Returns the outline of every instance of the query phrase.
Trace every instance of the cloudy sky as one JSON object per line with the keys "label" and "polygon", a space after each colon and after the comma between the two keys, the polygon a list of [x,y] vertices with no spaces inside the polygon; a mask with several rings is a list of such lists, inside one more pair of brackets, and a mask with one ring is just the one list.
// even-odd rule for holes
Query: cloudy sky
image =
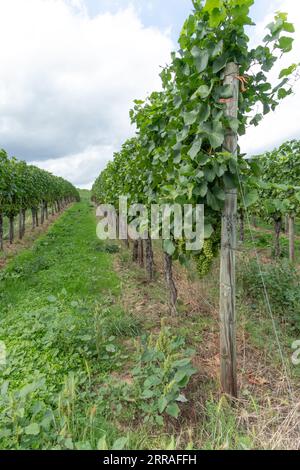
{"label": "cloudy sky", "polygon": [[[128,114],[134,98],[142,98],[160,86],[159,71],[169,60],[170,52],[177,48],[176,42],[182,25],[191,9],[192,0],[0,0],[0,146],[13,155],[67,178],[79,187],[89,187],[116,150],[133,133]],[[286,100],[274,114],[267,117],[259,128],[250,129],[248,135],[241,140],[242,151],[252,153],[270,148],[291,137],[300,137],[300,83],[295,87],[295,95]],[[282,65],[300,61],[300,19],[297,2],[293,0],[256,0],[257,6],[252,10],[257,26],[251,33],[253,43],[257,43],[264,33],[264,26],[270,21],[271,13],[278,9],[289,12],[290,18],[297,27],[296,41],[294,50]]]}

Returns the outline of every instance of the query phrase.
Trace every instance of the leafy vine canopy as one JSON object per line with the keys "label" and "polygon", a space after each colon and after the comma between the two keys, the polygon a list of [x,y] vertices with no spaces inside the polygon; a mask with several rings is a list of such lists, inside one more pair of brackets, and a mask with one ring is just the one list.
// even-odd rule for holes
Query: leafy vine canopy
{"label": "leafy vine canopy", "polygon": [[256,158],[260,163],[262,169],[261,174],[261,179],[258,185],[259,197],[260,204],[256,204],[253,208],[254,212],[269,220],[280,220],[284,215],[299,216],[300,212],[300,140],[292,140],[284,143],[279,147]]}
{"label": "leafy vine canopy", "polygon": [[[289,22],[286,14],[278,12],[271,24],[267,25],[267,33],[261,45],[251,49],[246,31],[254,25],[249,12],[255,0],[193,0],[193,13],[185,21],[179,40],[180,50],[176,53],[172,53],[171,62],[161,73],[162,91],[153,93],[145,100],[136,100],[130,116],[137,129],[133,153],[127,151],[133,141],[126,142],[122,149],[96,182],[93,190],[100,202],[110,202],[113,185],[122,160],[122,176],[114,194],[129,194],[132,201],[137,195],[144,204],[159,202],[205,204],[206,226],[206,238],[215,237],[220,227],[220,213],[224,207],[225,190],[238,187],[241,182],[251,189],[251,202],[255,201],[253,194],[253,185],[247,183],[257,174],[258,168],[256,162],[246,162],[238,148],[238,160],[223,148],[225,134],[230,130],[243,136],[249,125],[258,125],[265,114],[275,110],[281,100],[292,93],[291,78],[299,65],[294,64],[282,70],[275,85],[269,82],[268,74],[278,60],[292,49],[294,26]],[[233,95],[232,87],[224,84],[225,67],[230,62],[238,63],[240,88],[237,119],[226,116],[226,105]],[[167,251],[175,257],[184,251],[184,243],[168,243]]]}
{"label": "leafy vine canopy", "polygon": [[22,209],[36,208],[43,201],[51,203],[58,200],[69,197],[73,197],[79,200],[79,194],[75,187],[70,183],[62,178],[57,177],[46,171],[25,163],[14,158],[9,158],[7,154],[4,150],[0,150],[0,213],[9,216],[14,216]]}

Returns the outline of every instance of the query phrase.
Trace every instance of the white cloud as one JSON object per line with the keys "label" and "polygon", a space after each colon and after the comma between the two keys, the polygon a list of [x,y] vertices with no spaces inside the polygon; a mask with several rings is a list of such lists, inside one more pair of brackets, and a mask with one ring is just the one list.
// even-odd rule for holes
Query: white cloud
{"label": "white cloud", "polygon": [[159,67],[169,61],[170,50],[174,49],[170,37],[157,29],[144,27],[133,8],[121,10],[115,14],[102,14],[92,18],[88,17],[83,0],[0,0],[0,62],[1,66],[0,91],[0,145],[18,157],[33,161],[55,173],[68,177],[76,184],[87,184],[95,178],[113,152],[132,133],[128,113],[134,99],[143,97],[153,90],[160,88]]}
{"label": "white cloud", "polygon": [[[287,140],[293,138],[300,138],[300,80],[295,85],[293,95],[283,100],[275,112],[266,115],[258,127],[252,127],[248,129],[246,136],[242,137],[240,143],[242,152],[253,154],[272,149]],[[279,10],[288,13],[290,21],[294,23],[296,30],[293,51],[283,57],[274,68],[270,75],[270,79],[274,84],[279,74],[281,69],[295,63],[299,63],[300,59],[300,21],[298,1],[292,0],[278,0],[272,4],[272,12]],[[268,15],[256,26],[252,43],[257,45],[268,32],[263,28],[274,19],[274,14]]]}
{"label": "white cloud", "polygon": [[73,182],[77,187],[90,189],[96,177],[99,175],[100,171],[112,157],[114,149],[111,145],[104,145],[102,146],[92,146],[88,147],[82,152],[70,155],[57,159],[51,159],[44,161],[33,161],[32,164],[36,165],[59,176],[62,176],[68,180]]}

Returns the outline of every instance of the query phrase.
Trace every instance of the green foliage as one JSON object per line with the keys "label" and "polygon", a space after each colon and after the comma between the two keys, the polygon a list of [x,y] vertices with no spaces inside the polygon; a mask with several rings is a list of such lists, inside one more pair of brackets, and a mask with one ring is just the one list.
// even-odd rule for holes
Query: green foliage
{"label": "green foliage", "polygon": [[0,150],[0,214],[8,216],[13,216],[17,214],[20,209],[29,209],[38,207],[41,202],[51,203],[69,198],[79,200],[79,193],[73,185],[62,178],[54,176],[47,172],[31,165],[27,165],[25,162],[14,159],[10,159],[4,150]]}
{"label": "green foliage", "polygon": [[107,336],[126,337],[138,337],[141,333],[141,323],[140,319],[129,314],[125,315],[123,311],[115,312],[114,311],[114,315],[109,315],[106,320],[105,329]]}
{"label": "green foliage", "polygon": [[184,339],[172,335],[170,328],[163,325],[158,338],[151,336],[142,338],[142,347],[138,354],[139,356],[137,359],[138,365],[134,368],[133,373],[136,388],[138,393],[139,407],[144,416],[144,422],[152,421],[160,425],[163,425],[163,415],[166,414],[174,418],[178,418],[180,411],[179,404],[187,402],[187,398],[181,392],[188,384],[190,378],[195,371],[191,364],[193,351],[188,349],[184,349]]}
{"label": "green foliage", "polygon": [[204,438],[206,443],[204,447],[207,450],[251,450],[253,444],[250,437],[243,435],[239,428],[237,417],[233,409],[224,397],[217,403],[212,400],[206,402],[206,421],[204,427]]}
{"label": "green foliage", "polygon": [[[242,136],[248,124],[257,125],[266,113],[276,109],[281,99],[292,93],[288,77],[297,70],[297,63],[281,72],[279,83],[274,87],[268,82],[267,75],[279,58],[291,48],[293,38],[288,35],[294,31],[285,14],[277,13],[274,22],[268,25],[269,33],[261,46],[251,50],[245,28],[254,25],[248,14],[255,0],[193,0],[194,10],[185,22],[179,39],[180,49],[177,53],[172,53],[170,65],[163,69],[161,75],[163,91],[153,93],[145,100],[136,100],[130,116],[137,129],[136,137],[126,142],[98,178],[93,187],[93,198],[96,202],[115,204],[120,195],[127,195],[130,204],[134,202],[144,203],[148,208],[153,203],[204,204],[206,221],[218,231],[220,227],[220,213],[224,207],[225,190],[239,187],[240,180],[251,190],[246,205],[252,205],[257,199],[251,180],[256,172],[251,162],[246,162],[240,154],[237,160],[223,149],[225,135],[230,129]],[[238,119],[226,117],[226,100],[231,99],[233,90],[228,86],[224,86],[224,73],[226,65],[233,62],[239,65],[240,75],[245,80],[239,98]],[[179,251],[172,242],[167,244],[168,252],[175,258],[188,255],[182,242]]]}
{"label": "green foliage", "polygon": [[252,300],[252,302],[265,304],[265,299],[264,284],[266,287],[272,310],[282,322],[288,322],[291,327],[300,331],[300,276],[298,270],[285,260],[276,263],[268,264],[262,266],[262,277],[256,260],[245,261],[240,263],[238,277],[243,298]]}
{"label": "green foliage", "polygon": [[[10,447],[9,442],[13,445],[17,445],[23,448],[36,448],[37,439],[42,440],[47,440],[47,435],[53,424],[54,415],[51,409],[43,400],[39,400],[37,396],[40,392],[44,391],[46,382],[44,377],[40,377],[33,382],[29,383],[15,390],[10,390],[10,385],[8,380],[2,382],[0,393],[0,401],[1,405],[0,412],[1,421],[0,442],[5,443]],[[2,443],[1,448],[4,448]]]}
{"label": "green foliage", "polygon": [[165,417],[179,418],[180,412],[180,405],[188,401],[182,392],[187,386],[191,377],[195,371],[191,364],[193,351],[184,347],[185,343],[183,338],[172,335],[170,328],[163,325],[158,335],[142,336],[141,341],[137,341],[137,349],[131,369],[128,373],[129,380],[110,379],[100,391],[100,400],[102,407],[102,412],[108,416],[114,416],[118,415],[120,419],[124,419],[129,413],[132,419],[138,419],[151,426],[156,425],[163,426]]}
{"label": "green foliage", "polygon": [[[116,421],[145,422],[144,427],[161,424],[166,416],[175,416],[181,403],[186,400],[182,393],[193,371],[191,364],[191,351],[185,348],[183,339],[174,337],[169,328],[163,326],[162,331],[155,336],[139,338],[142,332],[142,321],[124,312],[119,304],[119,281],[112,269],[112,258],[110,254],[96,250],[95,219],[87,200],[70,208],[31,249],[20,254],[10,263],[0,281],[0,340],[5,342],[7,350],[7,364],[0,368],[0,449],[74,449],[85,450],[111,448],[133,448],[129,445],[145,445],[143,439],[137,434],[135,444],[130,444],[133,432],[127,437],[117,429]],[[126,344],[131,337],[135,338],[136,348]],[[129,378],[128,382],[121,380],[125,372]],[[152,376],[153,384],[147,381]]]}
{"label": "green foliage", "polygon": [[114,244],[105,244],[104,248],[104,252],[112,254],[118,253],[120,251],[120,247],[118,245]]}
{"label": "green foliage", "polygon": [[283,144],[272,152],[268,152],[258,157],[262,169],[261,173],[262,179],[259,185],[259,199],[252,209],[253,212],[268,220],[277,221],[287,214],[294,216],[299,216],[300,172],[300,141],[292,140]]}
{"label": "green foliage", "polygon": [[107,438],[107,437],[105,434],[98,442],[97,449],[102,451],[111,450],[124,450],[124,449],[128,443],[128,438],[124,437],[120,438],[115,441],[110,445],[108,445]]}
{"label": "green foliage", "polygon": [[[73,206],[51,227],[47,234],[39,239],[31,250],[22,252],[8,265],[0,282],[0,341],[5,342],[7,353],[7,364],[0,368],[0,449],[96,448],[98,439],[106,432],[108,440],[114,442],[117,436],[112,431],[112,425],[100,416],[91,413],[97,398],[95,392],[101,378],[120,366],[122,352],[117,336],[109,330],[121,323],[122,309],[114,307],[112,301],[119,291],[119,282],[112,269],[111,255],[95,251],[93,247],[96,240],[94,216],[86,201]],[[97,329],[97,317],[100,310],[107,319],[105,325],[106,333],[103,338]]]}

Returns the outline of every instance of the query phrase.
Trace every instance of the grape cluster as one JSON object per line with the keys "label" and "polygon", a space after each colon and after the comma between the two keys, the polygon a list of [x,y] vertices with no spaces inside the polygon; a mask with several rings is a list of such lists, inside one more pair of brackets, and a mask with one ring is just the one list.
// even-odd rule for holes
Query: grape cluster
{"label": "grape cluster", "polygon": [[216,257],[219,251],[220,243],[220,231],[215,231],[213,235],[208,239],[204,241],[204,245],[202,250],[199,254],[195,255],[195,258],[197,266],[197,271],[200,277],[201,278],[205,277],[210,271],[213,263],[214,258]]}

